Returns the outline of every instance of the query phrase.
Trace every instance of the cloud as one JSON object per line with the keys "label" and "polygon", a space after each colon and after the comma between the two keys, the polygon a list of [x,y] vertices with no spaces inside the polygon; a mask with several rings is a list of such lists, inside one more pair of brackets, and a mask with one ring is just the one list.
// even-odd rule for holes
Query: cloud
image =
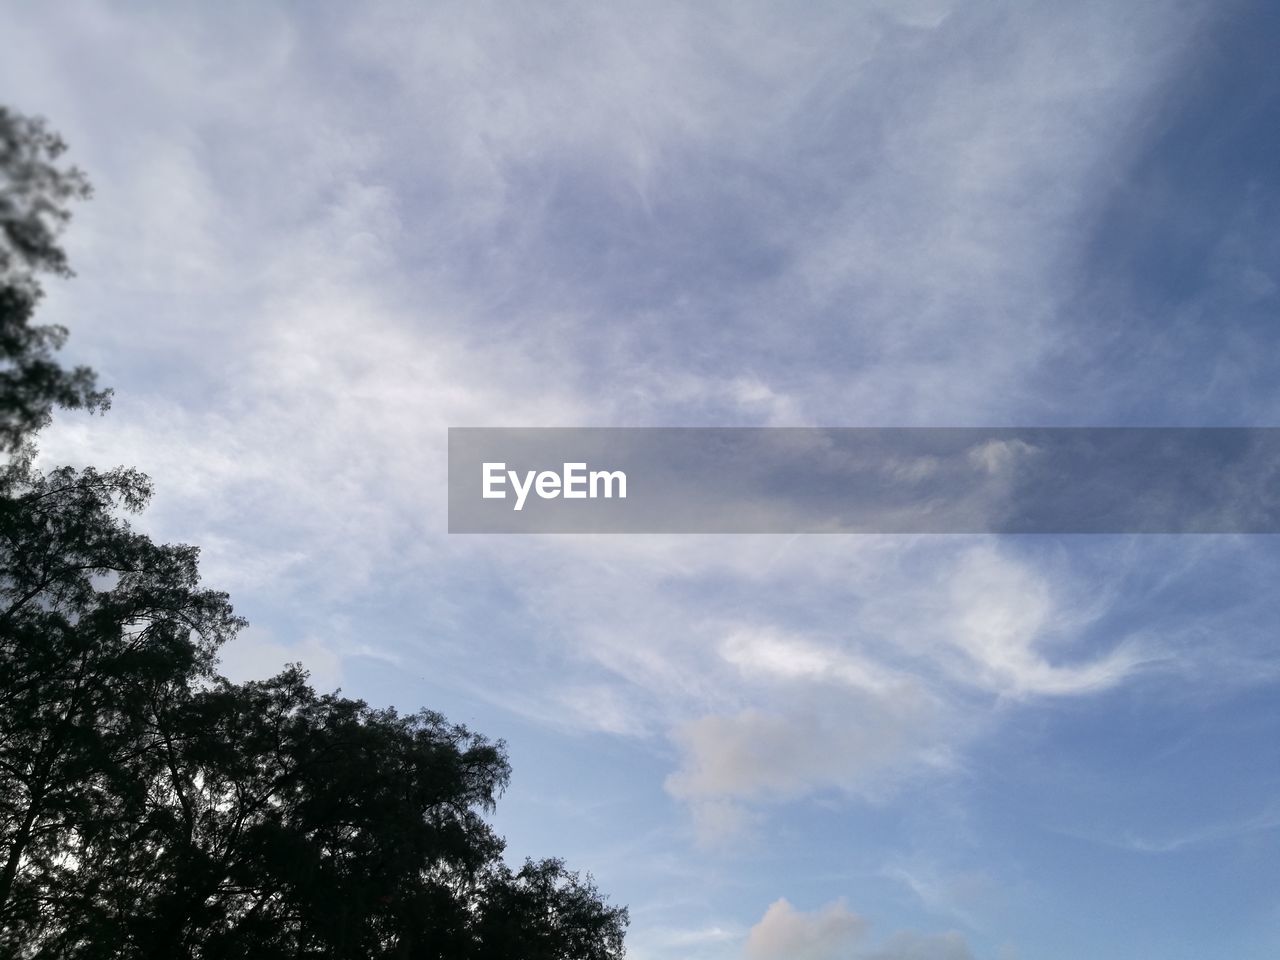
{"label": "cloud", "polygon": [[1121,682],[1143,663],[1143,657],[1131,646],[1120,646],[1101,656],[1077,663],[1054,664],[1041,650],[1056,634],[1069,636],[1089,618],[1089,606],[1063,603],[1055,598],[1047,578],[992,547],[984,545],[966,554],[951,574],[946,593],[947,616],[942,620],[948,633],[947,642],[967,658],[973,670],[963,679],[994,692],[1015,697],[1080,694],[1104,690]]}
{"label": "cloud", "polygon": [[703,928],[660,931],[657,936],[667,946],[677,948],[685,948],[722,943],[740,938],[740,933],[724,927],[714,925]]}
{"label": "cloud", "polygon": [[866,928],[865,921],[846,907],[842,901],[837,901],[811,913],[798,912],[786,899],[780,899],[772,904],[748,935],[744,952],[748,960],[836,960],[849,956],[852,948],[862,937]]}
{"label": "cloud", "polygon": [[967,928],[976,928],[980,926],[979,918],[990,905],[1000,889],[992,877],[983,871],[953,869],[918,857],[910,858],[896,857],[884,869],[884,875],[906,885],[931,914],[953,918]]}
{"label": "cloud", "polygon": [[[50,460],[137,464],[155,476],[160,494],[142,523],[159,536],[201,543],[209,585],[233,587],[238,608],[272,624],[227,648],[227,669],[248,677],[300,656],[326,687],[348,675],[366,633],[400,657],[394,680],[429,673],[456,694],[543,726],[639,739],[669,761],[667,790],[689,809],[700,838],[725,845],[781,805],[818,795],[883,800],[911,778],[961,770],[974,739],[1045,698],[1096,697],[1142,678],[1158,656],[1175,655],[1190,685],[1229,662],[1235,684],[1272,668],[1272,643],[1238,648],[1106,617],[1130,557],[1091,562],[1077,543],[1065,559],[972,538],[448,538],[444,533],[445,426],[710,424],[945,425],[1034,422],[1076,409],[1077,385],[1045,386],[1045,363],[1061,346],[1081,280],[1076,267],[1118,166],[1142,144],[1147,119],[1196,24],[1193,4],[837,3],[799,17],[788,5],[725,3],[654,3],[635,13],[593,5],[401,4],[228,14],[222,7],[13,6],[0,12],[0,77],[20,108],[47,112],[99,189],[68,235],[79,277],[50,293],[47,318],[72,328],[72,350],[118,388],[116,407],[103,422],[61,417],[43,441]],[[868,946],[847,907],[804,914],[780,901],[748,942],[885,957],[967,957],[957,936],[904,935]],[[1255,264],[1231,247],[1221,265],[1265,295]],[[982,460],[995,470],[1014,452],[990,449]],[[1263,227],[1242,224],[1238,248]]]}
{"label": "cloud", "polygon": [[864,700],[841,704],[828,702],[784,715],[753,709],[730,715],[712,715],[694,720],[677,729],[674,736],[684,758],[682,768],[668,778],[667,789],[680,798],[726,797],[784,800],[831,788],[874,795],[878,775],[898,771],[915,754],[922,755],[938,741],[926,733],[930,718],[918,703]]}
{"label": "cloud", "polygon": [[[707,700],[692,689],[684,699],[668,689],[667,703],[675,708],[671,736],[679,752],[679,767],[666,779],[668,793],[691,804],[703,839],[723,838],[732,825],[750,825],[749,811],[815,794],[836,793],[878,802],[895,794],[905,781],[964,768],[964,748],[994,720],[996,704],[1096,695],[1132,679],[1153,657],[1136,639],[1081,651],[1078,640],[1108,607],[1088,582],[1056,568],[1043,568],[992,539],[954,543],[944,552],[928,541],[913,544],[886,538],[887,551],[871,543],[824,556],[806,542],[796,557],[774,557],[769,572],[756,574],[779,589],[817,597],[843,595],[846,602],[820,614],[808,608],[811,630],[786,629],[774,604],[745,588],[732,594],[737,623],[718,623],[715,610],[703,611],[709,627],[724,631],[673,647],[663,662],[679,674],[723,678],[719,689],[735,694]],[[644,590],[637,593],[636,608],[652,604],[649,621],[660,615],[662,597]],[[635,684],[651,682],[625,661],[609,661]],[[598,642],[592,652],[603,661],[610,659]]]}
{"label": "cloud", "polygon": [[829,682],[879,697],[901,699],[910,697],[915,684],[910,676],[897,673],[865,657],[815,643],[802,637],[788,636],[763,628],[744,628],[728,636],[721,646],[721,655],[726,662],[739,668],[745,676],[781,680]]}
{"label": "cloud", "polygon": [[784,898],[772,903],[758,923],[751,928],[744,946],[745,960],[972,960],[972,954],[963,936],[956,932],[938,934],[896,933],[877,946],[864,943],[869,925],[862,917],[848,909],[842,899],[811,912],[799,911]]}
{"label": "cloud", "polygon": [[1259,834],[1269,833],[1280,827],[1280,808],[1270,802],[1266,808],[1255,814],[1228,821],[1210,822],[1191,829],[1157,838],[1130,832],[1118,837],[1093,829],[1060,830],[1063,834],[1133,852],[1150,855],[1162,855],[1179,853],[1185,850],[1223,844]]}
{"label": "cloud", "polygon": [[266,631],[251,626],[221,649],[219,670],[231,680],[240,682],[261,679],[277,674],[289,663],[301,662],[310,675],[311,682],[318,690],[327,691],[340,687],[343,679],[342,655],[330,645],[312,636],[293,643],[281,643],[272,639]]}

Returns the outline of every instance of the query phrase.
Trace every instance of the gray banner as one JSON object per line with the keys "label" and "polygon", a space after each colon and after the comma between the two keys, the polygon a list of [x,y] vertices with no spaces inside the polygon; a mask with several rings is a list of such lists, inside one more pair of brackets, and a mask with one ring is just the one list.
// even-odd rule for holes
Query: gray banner
{"label": "gray banner", "polygon": [[461,533],[1280,533],[1280,428],[450,428],[449,433],[449,532]]}

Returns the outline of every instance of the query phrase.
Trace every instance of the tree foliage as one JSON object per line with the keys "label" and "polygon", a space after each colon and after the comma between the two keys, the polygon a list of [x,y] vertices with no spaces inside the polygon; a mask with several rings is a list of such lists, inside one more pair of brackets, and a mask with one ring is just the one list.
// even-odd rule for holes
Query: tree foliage
{"label": "tree foliage", "polygon": [[68,332],[61,325],[32,325],[34,311],[43,294],[39,279],[42,274],[68,276],[71,272],[66,255],[57,238],[70,217],[70,202],[89,196],[89,182],[79,170],[57,165],[66,145],[38,118],[25,117],[0,106],[0,450],[16,451],[26,437],[47,423],[52,407],[105,409],[109,402],[110,392],[97,387],[95,374],[87,367],[64,368],[54,356],[64,343]]}
{"label": "tree foliage", "polygon": [[224,595],[199,588],[194,548],[156,545],[113,514],[117,506],[138,509],[150,494],[145,478],[133,471],[56,470],[43,475],[23,459],[7,468],[0,494],[0,690],[0,924],[30,946],[93,899],[93,862],[110,863],[107,851],[138,800],[156,750],[148,713],[212,672],[215,650],[239,625]]}
{"label": "tree foliage", "polygon": [[[511,868],[487,819],[511,774],[504,748],[428,710],[406,715],[312,688],[299,664],[263,682],[233,683],[216,673],[218,649],[242,627],[226,595],[201,586],[196,547],[156,544],[126,522],[152,495],[148,478],[134,470],[37,470],[27,437],[53,404],[93,405],[92,373],[62,371],[51,357],[61,333],[3,344],[18,373],[0,379],[0,438],[13,452],[0,474],[0,956],[34,960],[305,960],[327,958],[406,960],[609,960],[622,956],[626,909],[610,906],[591,883],[552,858]],[[68,272],[54,237],[69,198],[85,193],[84,179],[49,166],[62,147],[40,124],[0,111],[4,290],[30,295],[23,315],[4,314],[28,334],[36,271]]]}

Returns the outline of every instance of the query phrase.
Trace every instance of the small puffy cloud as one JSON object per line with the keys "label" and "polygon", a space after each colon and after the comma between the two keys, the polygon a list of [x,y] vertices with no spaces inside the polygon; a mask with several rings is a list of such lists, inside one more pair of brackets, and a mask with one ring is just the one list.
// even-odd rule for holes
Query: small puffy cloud
{"label": "small puffy cloud", "polygon": [[946,705],[918,679],[831,645],[776,631],[741,630],[732,633],[718,648],[723,662],[763,692],[768,702],[733,711],[709,712],[680,724],[672,735],[682,755],[682,765],[667,780],[668,793],[693,803],[700,839],[709,839],[701,827],[713,826],[712,834],[723,834],[722,825],[744,820],[742,809],[730,804],[734,816],[722,817],[722,801],[780,801],[830,789],[867,796],[879,793],[890,780],[913,768],[939,764],[947,754],[944,734],[949,728]]}
{"label": "small puffy cloud", "polygon": [[800,911],[784,898],[773,903],[749,933],[744,946],[745,960],[974,960],[964,936],[954,931],[937,934],[924,934],[908,931],[897,933],[877,945],[865,944],[868,924],[861,916],[848,908],[842,899],[814,911]]}
{"label": "small puffy cloud", "polygon": [[770,906],[763,917],[751,930],[746,940],[745,955],[749,960],[837,960],[848,956],[865,932],[866,924],[861,917],[847,908],[842,899],[813,912],[800,912],[785,899],[779,899]]}
{"label": "small puffy cloud", "polygon": [[926,753],[935,739],[933,714],[927,702],[851,695],[835,709],[792,707],[785,713],[750,708],[734,714],[705,716],[681,726],[674,736],[684,756],[683,766],[666,781],[669,793],[687,799],[738,797],[762,799],[787,799],[830,788],[859,793],[873,792],[881,776]]}

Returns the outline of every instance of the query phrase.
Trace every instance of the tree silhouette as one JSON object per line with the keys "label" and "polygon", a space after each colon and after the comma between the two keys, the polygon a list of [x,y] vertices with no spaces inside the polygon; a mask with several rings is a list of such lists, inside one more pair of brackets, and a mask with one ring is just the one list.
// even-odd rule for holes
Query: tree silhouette
{"label": "tree silhouette", "polygon": [[516,871],[502,860],[504,845],[485,820],[510,777],[505,748],[427,711],[405,715],[311,688],[299,664],[268,680],[236,684],[216,675],[217,651],[242,625],[224,594],[201,587],[194,546],[154,544],[121,515],[142,510],[152,493],[148,479],[135,470],[37,470],[30,438],[54,405],[100,407],[107,401],[88,369],[63,370],[54,357],[65,331],[29,325],[40,292],[36,274],[70,272],[56,238],[70,199],[88,194],[84,177],[53,165],[63,146],[41,123],[0,109],[0,350],[9,366],[0,372],[0,443],[10,454],[0,474],[0,956],[52,960],[308,960],[312,958],[608,960],[622,956],[627,915],[557,859],[529,861]]}
{"label": "tree silhouette", "polygon": [[48,422],[52,406],[106,409],[111,392],[97,388],[94,373],[86,367],[63,368],[53,356],[66,340],[67,330],[57,325],[32,326],[31,319],[43,293],[39,275],[69,276],[71,272],[65,253],[58,243],[58,235],[70,217],[69,202],[90,196],[89,182],[79,170],[57,166],[66,145],[38,118],[29,118],[0,107],[0,450],[16,451],[23,439]]}
{"label": "tree silhouette", "polygon": [[153,704],[169,701],[211,675],[216,648],[239,627],[224,594],[199,589],[195,548],[155,545],[113,514],[118,506],[138,510],[150,493],[146,479],[135,471],[56,470],[42,475],[23,457],[8,466],[0,485],[0,720],[0,923],[11,948],[36,943],[75,913],[94,910],[95,864],[111,870],[109,850],[143,798],[149,774],[161,757],[147,716]]}

